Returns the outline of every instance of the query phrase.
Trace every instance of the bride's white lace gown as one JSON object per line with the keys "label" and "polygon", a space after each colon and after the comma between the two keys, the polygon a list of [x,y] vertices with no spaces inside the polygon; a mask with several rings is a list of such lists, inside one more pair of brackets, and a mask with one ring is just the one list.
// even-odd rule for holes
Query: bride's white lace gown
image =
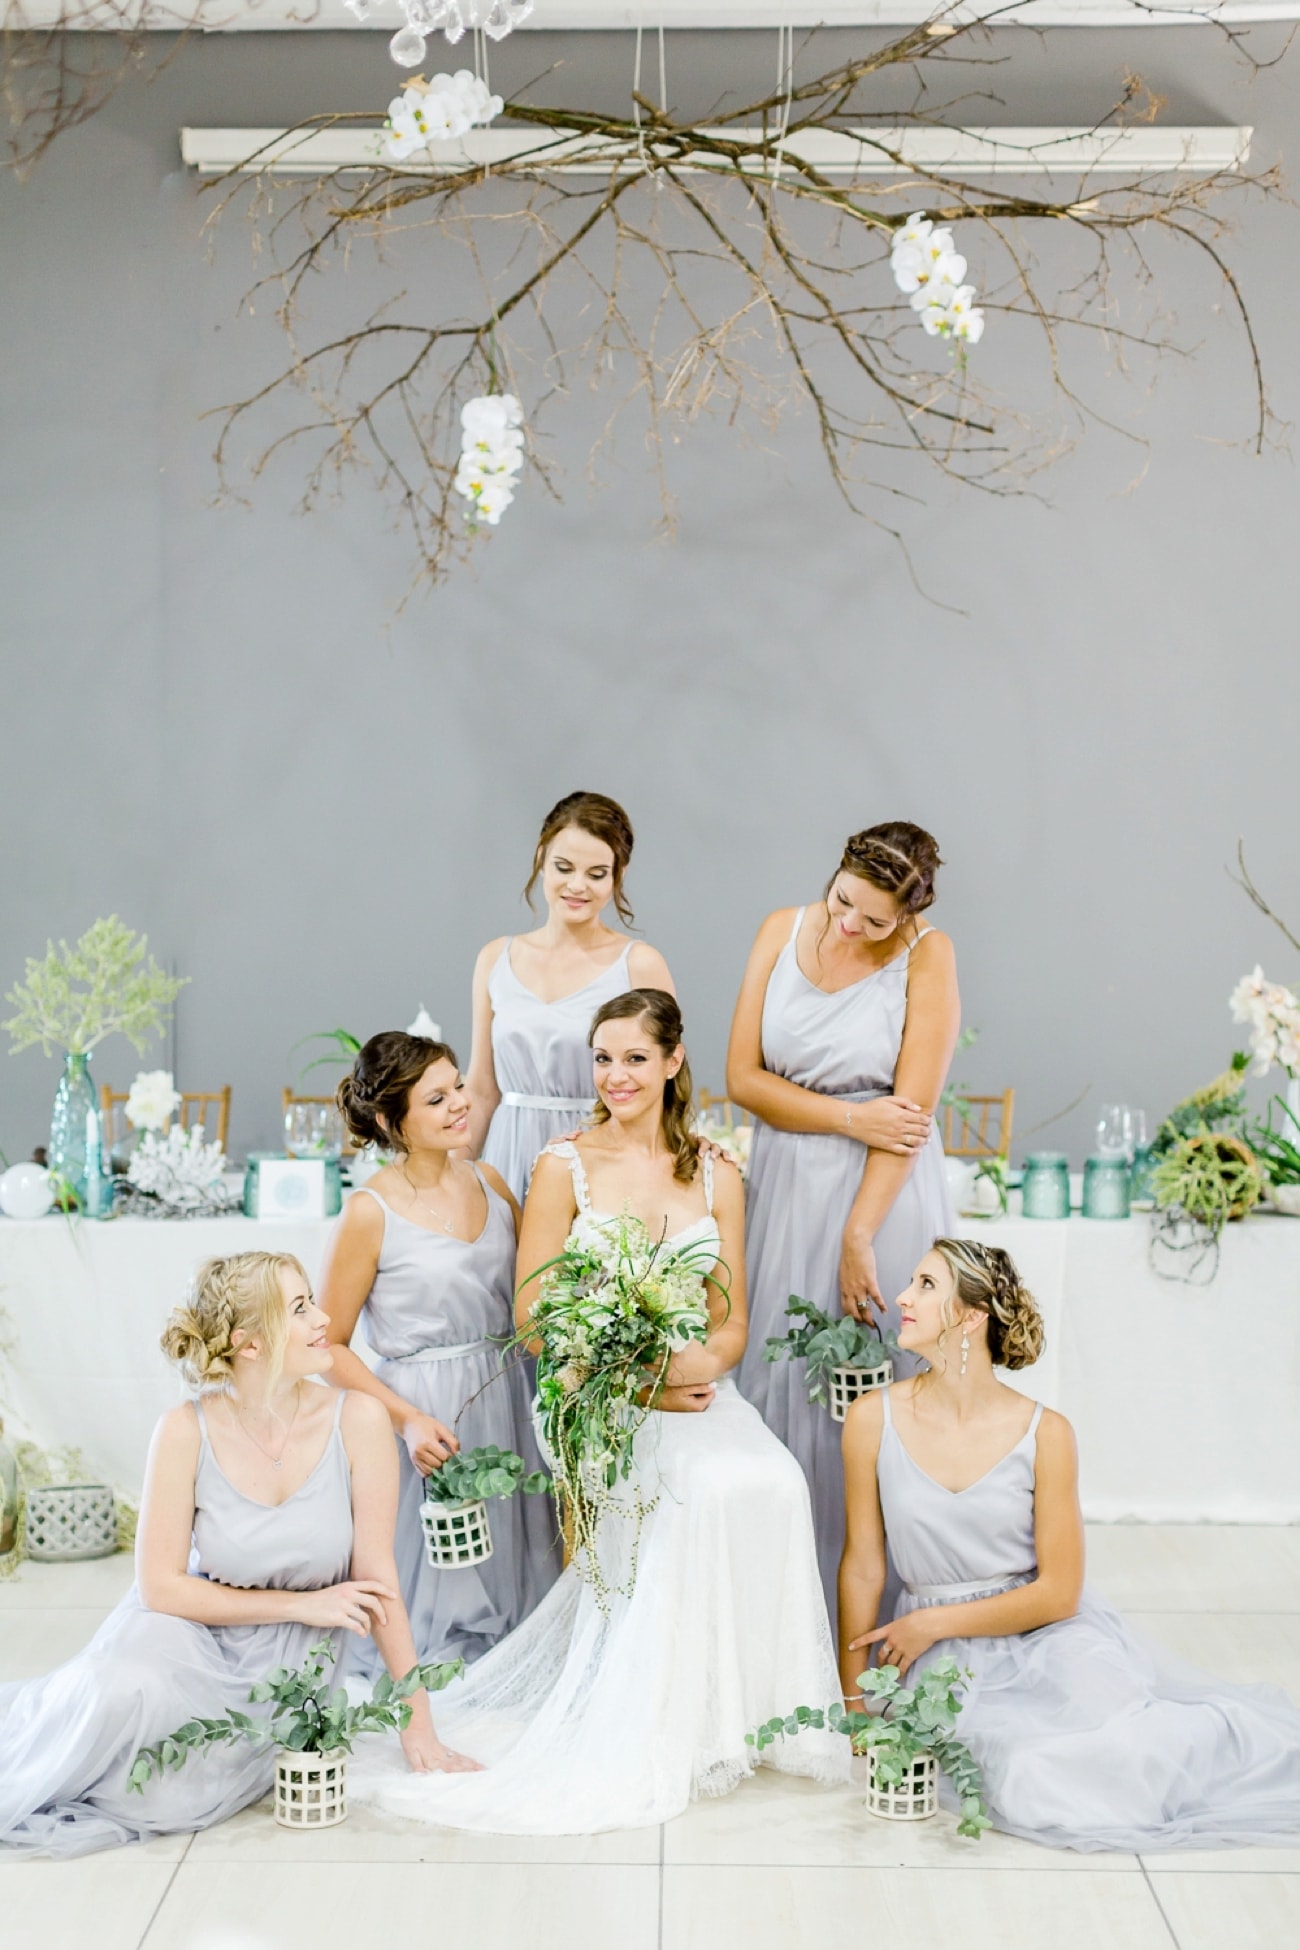
{"label": "bride's white lace gown", "polygon": [[[727,1378],[704,1413],[650,1413],[637,1434],[633,1475],[644,1499],[658,1498],[641,1526],[635,1582],[629,1596],[611,1592],[603,1612],[590,1585],[570,1565],[532,1615],[433,1703],[440,1737],[487,1763],[478,1775],[412,1775],[392,1742],[359,1748],[349,1772],[350,1794],[391,1813],[459,1829],[560,1835],[655,1824],[679,1814],[695,1795],[727,1793],[759,1763],[744,1736],[759,1723],[800,1703],[822,1706],[838,1696],[839,1685],[818,1571],[806,1481],[798,1464]],[[762,1763],[830,1782],[848,1776],[847,1742],[831,1734],[809,1733],[765,1752]],[[634,1527],[616,1518],[602,1524],[600,1555],[611,1585],[621,1581]],[[603,1221],[591,1209],[582,1165],[574,1145],[549,1147],[570,1162],[579,1209],[570,1238]],[[669,1240],[682,1250],[720,1239],[712,1211],[711,1161],[704,1179],[709,1212]]]}

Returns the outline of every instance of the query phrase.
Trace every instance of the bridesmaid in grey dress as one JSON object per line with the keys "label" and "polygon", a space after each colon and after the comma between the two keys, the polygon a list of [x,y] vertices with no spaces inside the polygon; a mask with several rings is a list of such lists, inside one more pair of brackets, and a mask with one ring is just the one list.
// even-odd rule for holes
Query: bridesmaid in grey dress
{"label": "bridesmaid in grey dress", "polygon": [[[943,1239],[921,1261],[903,1301],[903,1341],[931,1371],[859,1402],[849,1411],[844,1441],[849,1533],[840,1583],[841,1672],[848,1703],[859,1704],[857,1681],[872,1654],[904,1675],[946,1655],[971,1673],[957,1730],[981,1768],[988,1814],[996,1827],[1052,1847],[1137,1853],[1254,1844],[1295,1845],[1300,1836],[1300,1711],[1279,1689],[1213,1679],[1134,1635],[1116,1609],[1086,1586],[1073,1433],[1065,1419],[999,1383],[993,1369],[1029,1366],[1042,1351],[1042,1318],[1005,1251],[978,1242]],[[885,1544],[904,1585],[890,1624],[875,1625],[885,1580]]]}
{"label": "bridesmaid in grey dress", "polygon": [[[897,1329],[896,1295],[906,1287],[919,1256],[952,1223],[942,1148],[933,1118],[957,1036],[959,1008],[952,943],[918,919],[933,900],[939,857],[934,840],[915,826],[896,821],[852,836],[821,901],[810,907],[776,912],[760,928],[735,1011],[727,1067],[728,1094],[756,1117],[749,1172],[746,1256],[750,1280],[751,1333],[740,1376],[741,1390],[802,1463],[811,1487],[822,1577],[831,1613],[845,1521],[839,1428],[824,1407],[808,1403],[802,1362],[764,1363],[764,1340],[785,1333],[788,1299],[795,1294],[831,1314],[843,1311]],[[896,1371],[910,1373],[913,1362],[904,1355]]]}
{"label": "bridesmaid in grey dress", "polygon": [[[161,1344],[200,1396],[163,1416],[151,1445],[136,1553],[137,1581],[83,1651],[43,1679],[0,1687],[0,1847],[65,1857],[166,1833],[208,1827],[262,1796],[273,1781],[274,1748],[242,1742],[208,1750],[132,1792],[128,1775],[136,1754],[193,1718],[251,1711],[249,1689],[278,1666],[297,1667],[315,1642],[374,1634],[390,1673],[400,1677],[417,1663],[410,1630],[397,1592],[391,1542],[398,1478],[385,1423],[371,1402],[311,1384],[330,1364],[323,1313],[314,1305],[304,1271],[292,1256],[249,1253],[211,1262],[200,1272],[191,1302],[172,1315]],[[422,1692],[401,1743],[414,1771],[461,1771],[474,1765],[439,1743]]]}
{"label": "bridesmaid in grey dress", "polygon": [[593,1107],[588,1031],[601,1004],[632,988],[651,987],[675,992],[665,961],[656,950],[606,925],[601,916],[610,903],[626,926],[633,920],[622,886],[633,847],[633,829],[621,806],[600,794],[575,791],[557,803],[543,823],[525,896],[529,901],[540,878],[548,912],[546,922],[532,933],[490,941],[477,958],[473,987],[473,1036],[468,1078],[472,1102],[470,1127],[473,1150],[500,1174],[518,1201],[524,1198],[535,1159],[549,1142],[575,1132]]}
{"label": "bridesmaid in grey dress", "polygon": [[[386,1032],[368,1041],[338,1096],[355,1140],[395,1149],[398,1156],[347,1201],[332,1238],[320,1287],[335,1353],[334,1382],[378,1397],[401,1444],[401,1488],[395,1545],[400,1585],[421,1660],[477,1659],[532,1611],[561,1569],[557,1523],[549,1498],[519,1495],[492,1504],[493,1555],[481,1565],[438,1571],[428,1563],[419,1516],[427,1476],[455,1450],[491,1445],[523,1454],[531,1469],[540,1467],[530,1415],[530,1387],[523,1363],[503,1361],[502,1345],[513,1331],[517,1207],[497,1172],[459,1157],[467,1141],[469,1099],[448,1046],[403,1032]],[[379,1364],[372,1371],[348,1345],[358,1326]],[[352,1670],[376,1663],[368,1646],[353,1655]]]}

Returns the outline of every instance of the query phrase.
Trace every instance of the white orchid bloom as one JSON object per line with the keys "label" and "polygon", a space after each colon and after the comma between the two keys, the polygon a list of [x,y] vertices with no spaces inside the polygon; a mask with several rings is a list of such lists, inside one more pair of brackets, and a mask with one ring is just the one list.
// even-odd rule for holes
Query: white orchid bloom
{"label": "white orchid bloom", "polygon": [[513,500],[513,486],[499,478],[488,478],[473,498],[476,512],[479,518],[494,526],[498,523],[501,515]]}
{"label": "white orchid bloom", "polygon": [[133,1128],[142,1131],[160,1131],[180,1106],[181,1094],[175,1090],[172,1072],[160,1071],[138,1073],[130,1088],[125,1107],[126,1118]]}
{"label": "white orchid bloom", "polygon": [[459,98],[461,110],[469,125],[485,125],[501,113],[504,106],[503,98],[492,93],[484,82],[469,69],[460,69],[452,76],[437,76],[434,81],[445,81],[451,84]]}
{"label": "white orchid bloom", "polygon": [[1261,966],[1257,964],[1252,973],[1242,978],[1229,996],[1229,1004],[1233,1020],[1242,1023],[1256,1021],[1267,1008],[1263,998],[1267,986]]}
{"label": "white orchid bloom", "polygon": [[954,338],[970,344],[978,343],[984,332],[984,312],[973,303],[976,293],[974,285],[961,285],[947,306],[947,316],[951,333]]}
{"label": "white orchid bloom", "polygon": [[389,160],[401,161],[427,146],[431,138],[429,124],[425,109],[425,91],[412,85],[389,103],[385,153]]}
{"label": "white orchid bloom", "polygon": [[896,253],[901,247],[924,243],[930,235],[934,226],[923,211],[911,215],[906,224],[894,234],[892,248]]}
{"label": "white orchid bloom", "polygon": [[522,409],[517,398],[509,394],[492,394],[467,401],[461,411],[461,423],[464,434],[469,442],[483,441],[491,444],[499,437],[522,426]]}
{"label": "white orchid bloom", "polygon": [[930,267],[930,257],[922,242],[912,242],[895,247],[891,257],[891,267],[898,289],[906,293],[914,292],[928,279]]}

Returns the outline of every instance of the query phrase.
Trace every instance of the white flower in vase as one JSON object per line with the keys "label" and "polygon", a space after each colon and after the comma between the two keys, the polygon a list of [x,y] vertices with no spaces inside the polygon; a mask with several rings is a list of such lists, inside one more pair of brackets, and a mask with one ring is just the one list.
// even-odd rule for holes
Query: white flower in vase
{"label": "white flower in vase", "polygon": [[1290,989],[1267,981],[1258,964],[1253,972],[1240,981],[1229,998],[1233,1020],[1251,1024],[1250,1040],[1255,1074],[1264,1075],[1276,1062],[1292,1074],[1300,1069],[1300,1001]]}
{"label": "white flower in vase", "polygon": [[130,1088],[125,1106],[125,1116],[134,1129],[146,1132],[161,1131],[181,1104],[181,1094],[175,1090],[172,1072],[160,1071],[138,1073]]}

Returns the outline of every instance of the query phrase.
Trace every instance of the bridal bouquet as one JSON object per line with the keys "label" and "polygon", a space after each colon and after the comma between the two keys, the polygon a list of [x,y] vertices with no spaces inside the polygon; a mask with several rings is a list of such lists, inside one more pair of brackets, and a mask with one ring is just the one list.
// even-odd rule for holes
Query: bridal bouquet
{"label": "bridal bouquet", "polygon": [[[540,1293],[529,1320],[514,1339],[520,1349],[538,1341],[538,1413],[564,1515],[571,1554],[603,1599],[607,1590],[594,1547],[599,1523],[612,1509],[639,1522],[652,1507],[635,1482],[619,1493],[632,1474],[634,1440],[665,1381],[671,1357],[693,1341],[705,1342],[711,1329],[706,1292],[710,1283],[721,1288],[714,1275],[715,1250],[710,1243],[673,1249],[626,1213],[613,1221],[589,1225],[532,1278],[540,1281]],[[634,1551],[627,1583],[616,1588],[629,1591],[636,1572]]]}

